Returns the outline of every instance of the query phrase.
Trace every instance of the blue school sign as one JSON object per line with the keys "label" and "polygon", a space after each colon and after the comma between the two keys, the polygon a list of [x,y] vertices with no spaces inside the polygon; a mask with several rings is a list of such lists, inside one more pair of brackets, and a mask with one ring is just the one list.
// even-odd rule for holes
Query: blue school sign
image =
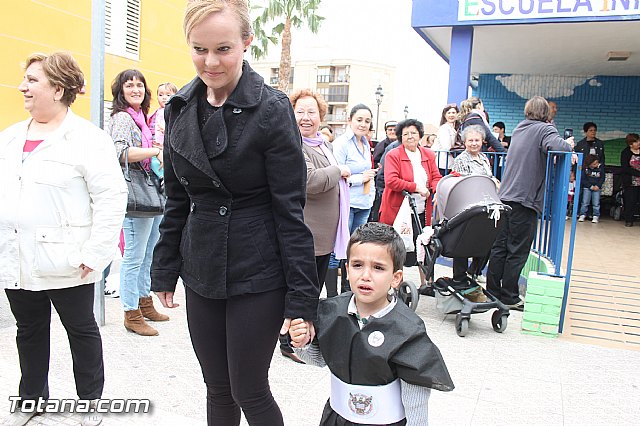
{"label": "blue school sign", "polygon": [[[587,23],[636,21],[640,20],[640,0],[413,0],[412,26],[418,33],[450,66],[448,102],[459,102],[466,98],[470,79],[475,28],[530,24],[552,24]],[[450,35],[443,36],[442,28],[451,28]],[[619,36],[621,40],[631,36],[623,33]],[[567,38],[571,37],[572,30],[566,29]],[[556,50],[559,46],[549,46]]]}
{"label": "blue school sign", "polygon": [[451,27],[463,25],[486,25],[532,23],[608,21],[636,19],[640,19],[640,0],[413,0],[412,24],[413,28],[438,27]]}
{"label": "blue school sign", "polygon": [[464,0],[458,2],[458,21],[500,20],[545,19],[570,18],[623,17],[638,14],[640,10],[640,0]]}

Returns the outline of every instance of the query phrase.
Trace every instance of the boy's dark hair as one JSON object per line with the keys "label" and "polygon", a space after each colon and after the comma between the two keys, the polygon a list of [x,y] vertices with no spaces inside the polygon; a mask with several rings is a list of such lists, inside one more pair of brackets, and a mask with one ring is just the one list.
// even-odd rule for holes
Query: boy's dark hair
{"label": "boy's dark hair", "polygon": [[586,133],[592,126],[597,132],[597,127],[596,123],[592,122],[585,122],[583,126],[583,131]]}
{"label": "boy's dark hair", "polygon": [[406,255],[406,251],[404,243],[402,239],[395,229],[389,225],[377,222],[368,222],[357,228],[352,234],[347,247],[347,263],[349,259],[351,247],[355,244],[371,243],[386,247],[392,259],[393,267],[394,272],[403,268]]}
{"label": "boy's dark hair", "polygon": [[596,161],[599,161],[599,157],[597,155],[589,154],[585,157],[584,163],[586,167],[588,167],[593,163]]}

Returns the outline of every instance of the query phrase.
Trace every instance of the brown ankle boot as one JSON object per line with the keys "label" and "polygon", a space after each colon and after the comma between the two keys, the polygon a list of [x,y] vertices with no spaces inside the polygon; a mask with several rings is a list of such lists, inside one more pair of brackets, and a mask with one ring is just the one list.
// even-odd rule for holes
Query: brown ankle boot
{"label": "brown ankle boot", "polygon": [[146,319],[153,321],[169,321],[169,316],[160,313],[156,311],[153,305],[153,300],[152,296],[143,297],[139,298],[139,307],[142,314]]}
{"label": "brown ankle boot", "polygon": [[142,336],[155,336],[159,334],[157,330],[150,326],[146,323],[139,308],[135,310],[125,311],[125,316],[124,325],[126,329]]}

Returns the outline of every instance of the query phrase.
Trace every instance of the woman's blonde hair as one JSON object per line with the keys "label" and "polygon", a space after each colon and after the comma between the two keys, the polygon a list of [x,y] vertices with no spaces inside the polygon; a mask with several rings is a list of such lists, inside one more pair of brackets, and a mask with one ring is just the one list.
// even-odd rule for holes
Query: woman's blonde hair
{"label": "woman's blonde hair", "polygon": [[463,122],[470,113],[474,109],[480,104],[482,103],[481,99],[477,97],[472,97],[465,100],[460,103],[460,121]]}
{"label": "woman's blonde hair", "polygon": [[66,52],[55,52],[49,55],[41,53],[36,53],[32,54],[26,59],[24,69],[25,71],[32,64],[37,62],[41,63],[43,71],[51,85],[55,87],[59,87],[63,89],[63,94],[60,101],[68,107],[75,101],[77,94],[82,92],[84,87],[85,81],[84,76],[78,64],[72,56]]}
{"label": "woman's blonde hair", "polygon": [[328,105],[321,94],[314,92],[309,89],[300,89],[292,93],[289,97],[291,103],[294,108],[297,101],[301,98],[306,97],[310,97],[314,98],[318,106],[318,110],[320,118],[320,121],[324,121],[324,119],[328,110]]}
{"label": "woman's blonde hair", "polygon": [[251,23],[247,1],[245,0],[189,0],[185,12],[183,24],[183,28],[185,35],[188,41],[191,32],[195,26],[201,22],[211,14],[219,12],[228,7],[237,15],[241,28],[242,39],[246,40],[252,35]]}

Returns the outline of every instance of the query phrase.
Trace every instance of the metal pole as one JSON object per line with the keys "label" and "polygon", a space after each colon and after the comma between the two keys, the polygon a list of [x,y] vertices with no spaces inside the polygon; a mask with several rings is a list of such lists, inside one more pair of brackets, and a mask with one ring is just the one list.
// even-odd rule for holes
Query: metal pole
{"label": "metal pole", "polygon": [[379,121],[379,117],[380,101],[378,101],[377,104],[376,124],[375,139],[378,140],[378,133]]}
{"label": "metal pole", "polygon": [[[92,0],[91,51],[90,103],[91,115],[91,121],[100,128],[104,128],[104,65],[105,43],[105,0]],[[104,288],[105,278],[103,273],[102,279],[94,285],[94,313],[97,323],[101,326],[105,325],[104,292]]]}

